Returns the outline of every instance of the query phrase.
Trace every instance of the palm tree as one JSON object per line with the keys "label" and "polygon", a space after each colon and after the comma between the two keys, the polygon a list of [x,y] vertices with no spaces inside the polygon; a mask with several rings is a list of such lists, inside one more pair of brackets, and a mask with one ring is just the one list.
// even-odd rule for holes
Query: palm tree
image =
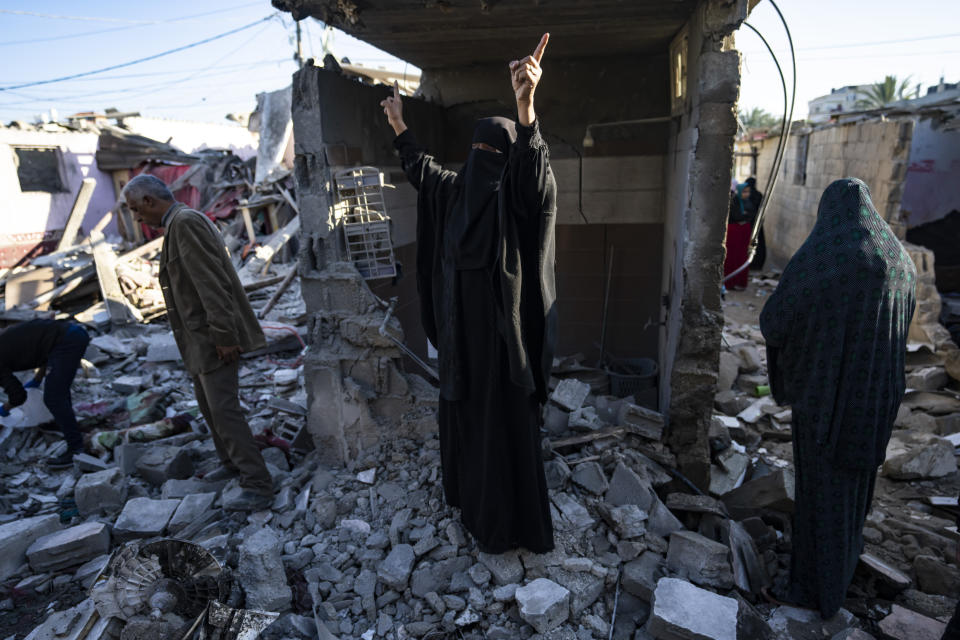
{"label": "palm tree", "polygon": [[767,129],[779,124],[780,120],[777,117],[762,109],[755,107],[749,110],[740,110],[739,115],[740,124],[743,130]]}
{"label": "palm tree", "polygon": [[919,89],[909,90],[910,76],[900,81],[893,75],[887,75],[883,81],[869,86],[866,91],[866,97],[857,102],[857,108],[866,110],[881,108],[893,102],[913,98],[918,95]]}

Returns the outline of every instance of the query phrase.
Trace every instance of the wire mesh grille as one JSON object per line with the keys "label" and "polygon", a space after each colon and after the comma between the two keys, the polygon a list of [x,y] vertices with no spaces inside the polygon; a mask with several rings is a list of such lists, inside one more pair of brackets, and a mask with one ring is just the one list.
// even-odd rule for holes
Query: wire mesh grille
{"label": "wire mesh grille", "polygon": [[355,167],[338,172],[335,177],[337,200],[334,206],[334,215],[343,229],[347,256],[365,279],[396,277],[396,265],[390,231],[391,219],[387,216],[383,195],[383,181],[381,172],[373,167]]}

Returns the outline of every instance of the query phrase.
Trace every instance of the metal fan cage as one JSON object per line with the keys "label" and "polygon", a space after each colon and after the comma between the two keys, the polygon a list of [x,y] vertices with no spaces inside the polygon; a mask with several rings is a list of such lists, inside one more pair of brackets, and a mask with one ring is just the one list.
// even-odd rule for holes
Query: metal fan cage
{"label": "metal fan cage", "polygon": [[335,176],[337,201],[334,206],[334,215],[343,229],[347,256],[366,280],[397,276],[396,265],[390,231],[391,221],[387,215],[383,195],[383,176],[376,167],[362,166],[339,171]]}

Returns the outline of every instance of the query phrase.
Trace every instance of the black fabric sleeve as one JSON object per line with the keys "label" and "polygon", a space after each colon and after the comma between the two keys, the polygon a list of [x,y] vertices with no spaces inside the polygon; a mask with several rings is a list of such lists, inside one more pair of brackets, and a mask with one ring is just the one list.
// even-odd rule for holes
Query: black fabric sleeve
{"label": "black fabric sleeve", "polygon": [[7,396],[6,408],[10,409],[22,405],[26,401],[27,397],[26,391],[16,376],[10,370],[5,367],[0,367],[0,386],[2,386]]}
{"label": "black fabric sleeve", "polygon": [[444,169],[416,140],[411,131],[407,129],[393,140],[394,147],[399,153],[404,171],[411,185],[417,190],[426,189],[432,192],[446,182],[452,182],[456,177],[456,173]]}
{"label": "black fabric sleeve", "polygon": [[549,162],[549,148],[541,134],[538,119],[530,127],[517,123],[517,139],[511,147],[508,168],[513,199],[516,206],[511,209],[515,215],[535,215],[556,210],[556,183]]}

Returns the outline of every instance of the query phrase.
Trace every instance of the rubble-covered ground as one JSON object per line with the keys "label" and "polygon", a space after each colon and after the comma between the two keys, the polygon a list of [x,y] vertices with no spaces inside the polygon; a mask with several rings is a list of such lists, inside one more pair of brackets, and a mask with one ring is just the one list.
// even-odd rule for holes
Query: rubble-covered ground
{"label": "rubble-covered ground", "polygon": [[[266,319],[274,352],[246,358],[241,369],[241,394],[278,490],[272,510],[251,514],[225,511],[233,486],[202,479],[218,462],[165,324],[140,325],[96,338],[74,386],[74,403],[90,438],[92,455],[65,472],[47,472],[41,461],[61,448],[59,435],[36,427],[2,428],[0,442],[0,638],[41,640],[92,638],[188,638],[202,584],[214,589],[208,623],[219,605],[281,614],[260,636],[269,639],[581,639],[852,640],[861,639],[937,640],[960,592],[960,571],[954,558],[957,535],[949,509],[958,493],[954,443],[944,437],[960,431],[960,399],[933,388],[951,384],[932,355],[919,348],[911,358],[910,386],[927,391],[908,394],[865,532],[866,555],[840,615],[826,622],[813,612],[764,604],[759,588],[787,577],[792,502],[790,413],[765,396],[765,356],[755,318],[776,281],[760,279],[747,292],[730,292],[712,439],[714,465],[709,495],[700,495],[672,470],[674,458],[660,442],[663,425],[658,414],[605,393],[594,372],[573,358],[557,363],[554,396],[547,409],[544,453],[556,534],[556,551],[541,555],[522,552],[492,556],[481,553],[442,498],[438,437],[417,441],[386,438],[349,469],[322,468],[308,438],[295,436],[305,425],[306,401],[295,333],[304,333],[304,311],[295,285]],[[214,584],[179,574],[156,552],[115,582],[98,581],[102,592],[91,600],[88,591],[113,553],[170,537],[197,543],[221,565]],[[411,372],[414,401],[423,410],[436,409],[436,393]],[[179,596],[169,605],[155,598],[162,584]],[[257,309],[272,291],[266,288],[250,295]],[[107,614],[120,616],[113,624],[96,618]]]}

